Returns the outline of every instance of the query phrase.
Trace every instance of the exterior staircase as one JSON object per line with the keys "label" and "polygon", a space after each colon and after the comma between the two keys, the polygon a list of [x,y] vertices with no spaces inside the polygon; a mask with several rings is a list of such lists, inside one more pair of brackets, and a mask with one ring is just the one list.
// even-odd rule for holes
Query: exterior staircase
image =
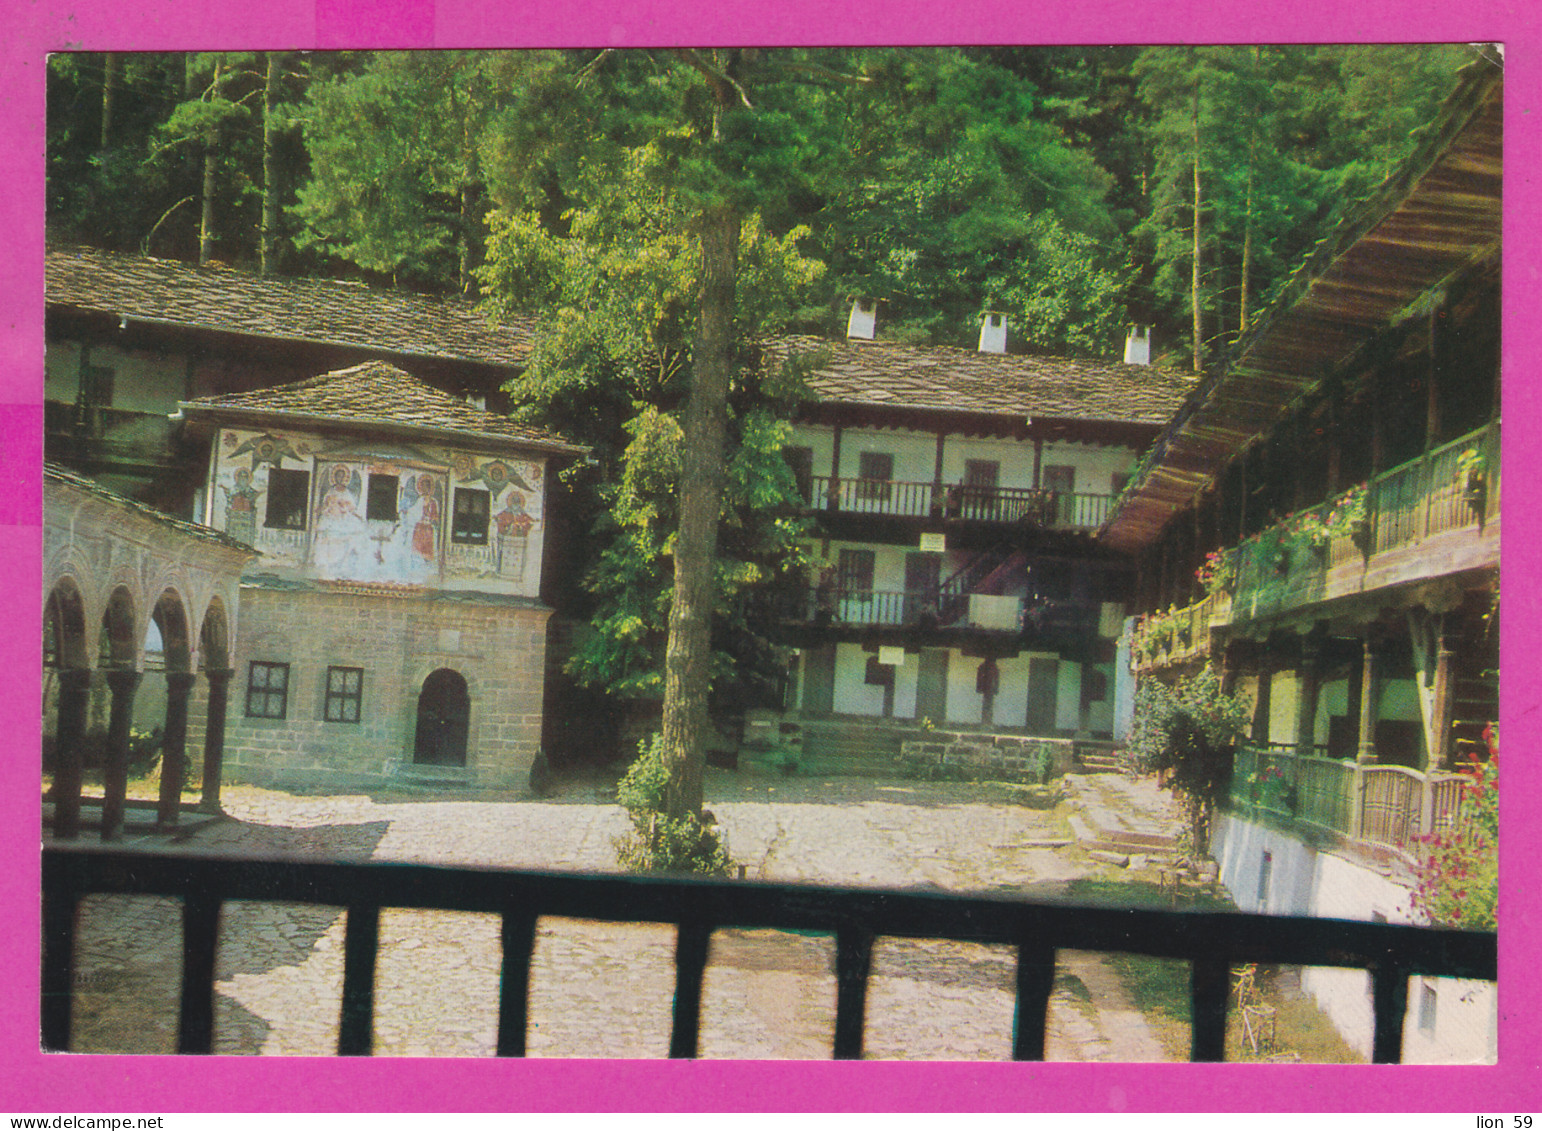
{"label": "exterior staircase", "polygon": [[803,724],[803,751],[798,772],[819,775],[892,776],[900,772],[899,754],[902,739],[914,733],[914,725],[885,725],[879,720],[804,719]]}

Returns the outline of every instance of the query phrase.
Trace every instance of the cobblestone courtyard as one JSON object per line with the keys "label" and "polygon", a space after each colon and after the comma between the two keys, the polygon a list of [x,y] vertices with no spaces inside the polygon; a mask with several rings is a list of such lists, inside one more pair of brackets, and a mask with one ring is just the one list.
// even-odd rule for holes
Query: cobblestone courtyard
{"label": "cobblestone courtyard", "polygon": [[[1001,890],[1053,899],[1071,880],[1108,873],[1073,844],[1050,848],[1032,842],[1066,837],[1063,814],[1024,806],[1012,787],[851,779],[761,779],[711,772],[707,803],[728,832],[729,850],[751,879],[969,891]],[[613,839],[627,828],[624,812],[597,786],[570,785],[554,800],[457,800],[433,794],[303,797],[249,787],[226,789],[227,820],[198,828],[173,850],[614,871]],[[675,930],[667,926],[542,919],[532,966],[529,1049],[532,1056],[661,1057],[668,1052]],[[246,903],[225,906],[216,978],[216,1049],[225,1054],[330,1055],[335,1049],[342,978],[344,915],[336,908]],[[377,1055],[489,1056],[494,1048],[500,948],[495,916],[388,908],[382,913],[375,1034]],[[867,1005],[867,1054],[892,1059],[1007,1059],[1010,1054],[1015,956],[1012,949],[932,940],[879,939]],[[726,1058],[828,1058],[836,1005],[833,939],[784,932],[724,930],[714,934],[703,1002],[702,1056]],[[173,1051],[180,964],[180,907],[174,900],[95,896],[81,906],[73,1048],[82,1051],[163,1053]],[[1048,1056],[1057,1060],[1158,1060],[1166,1056],[1109,965],[1097,954],[1062,954],[1050,1019]],[[1150,791],[1154,811],[1166,800]]]}

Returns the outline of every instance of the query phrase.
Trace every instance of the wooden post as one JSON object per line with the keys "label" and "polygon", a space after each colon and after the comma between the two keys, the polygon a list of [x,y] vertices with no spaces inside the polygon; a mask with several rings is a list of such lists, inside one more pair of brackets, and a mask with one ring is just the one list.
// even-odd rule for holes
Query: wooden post
{"label": "wooden post", "polygon": [[102,815],[101,840],[114,840],[121,835],[125,811],[128,751],[135,694],[142,678],[142,672],[135,670],[113,670],[105,674],[112,696],[104,775],[104,797]]}
{"label": "wooden post", "polygon": [[1454,697],[1455,683],[1453,669],[1455,655],[1449,624],[1450,616],[1442,616],[1438,622],[1436,632],[1437,652],[1433,692],[1434,700],[1431,723],[1431,743],[1427,753],[1426,771],[1449,768],[1451,763],[1451,733],[1454,710]]}
{"label": "wooden post", "polygon": [[835,425],[833,431],[832,462],[830,484],[825,508],[832,511],[839,509],[839,500],[841,496],[840,482],[841,470],[841,444],[843,429],[841,425]]}
{"label": "wooden post", "polygon": [[1376,644],[1367,636],[1363,645],[1358,743],[1356,762],[1363,764],[1374,764],[1377,760],[1375,741],[1375,725],[1378,717],[1380,682],[1380,660]]}
{"label": "wooden post", "polygon": [[944,498],[943,483],[943,470],[945,441],[946,433],[940,430],[937,434],[932,495],[929,510],[933,518],[942,514]]}
{"label": "wooden post", "polygon": [[179,813],[182,789],[186,774],[186,746],[188,702],[196,676],[193,672],[168,672],[166,676],[167,684],[167,703],[163,734],[160,788],[157,821],[163,826],[176,824]]}
{"label": "wooden post", "polygon": [[1312,757],[1315,752],[1315,725],[1320,689],[1320,662],[1322,650],[1321,640],[1312,634],[1301,637],[1301,652],[1298,682],[1296,751],[1299,757]]}

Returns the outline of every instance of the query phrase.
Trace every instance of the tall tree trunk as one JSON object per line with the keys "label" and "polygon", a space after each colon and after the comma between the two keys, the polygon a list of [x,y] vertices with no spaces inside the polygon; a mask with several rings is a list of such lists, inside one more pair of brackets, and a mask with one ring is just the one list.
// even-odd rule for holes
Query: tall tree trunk
{"label": "tall tree trunk", "polygon": [[1202,265],[1201,214],[1202,206],[1200,156],[1200,84],[1196,82],[1194,91],[1193,104],[1193,241],[1191,291],[1193,349],[1193,368],[1196,373],[1203,372],[1203,352],[1201,286]]}
{"label": "tall tree trunk", "polygon": [[1249,289],[1252,253],[1254,180],[1255,170],[1253,147],[1250,143],[1250,152],[1244,223],[1244,233],[1239,284],[1239,303],[1238,338],[1245,336],[1249,327]]}
{"label": "tall tree trunk", "polygon": [[[199,253],[199,265],[205,265],[212,259],[213,254],[218,153],[220,141],[217,129],[204,139],[204,153]],[[221,64],[216,62],[211,88],[211,97],[220,98],[221,78]]]}
{"label": "tall tree trunk", "polygon": [[665,663],[663,738],[671,772],[665,803],[670,816],[699,815],[702,803],[704,751],[707,734],[715,555],[723,487],[728,394],[732,362],[732,323],[740,221],[736,208],[724,203],[707,209],[701,218],[702,273],[699,320],[693,356],[692,383],[684,418],[680,516],[675,555],[675,579]]}
{"label": "tall tree trunk", "polygon": [[121,83],[123,60],[122,55],[115,53],[107,53],[104,57],[104,77],[99,142],[99,149],[106,150],[111,142],[117,96]]}
{"label": "tall tree trunk", "polygon": [[273,121],[273,110],[281,70],[282,54],[270,51],[266,57],[266,74],[263,99],[263,146],[262,150],[263,192],[259,253],[260,275],[276,274],[279,267],[278,245],[280,216],[279,210],[280,190],[276,155],[277,133]]}

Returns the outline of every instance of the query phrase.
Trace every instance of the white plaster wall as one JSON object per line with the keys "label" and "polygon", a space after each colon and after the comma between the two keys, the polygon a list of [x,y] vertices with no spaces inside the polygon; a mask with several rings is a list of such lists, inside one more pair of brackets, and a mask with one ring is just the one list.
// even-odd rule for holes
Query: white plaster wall
{"label": "white plaster wall", "polygon": [[883,688],[865,683],[867,654],[857,644],[839,643],[836,650],[833,709],[836,713],[873,716],[882,716]]}
{"label": "white plaster wall", "polygon": [[1115,741],[1122,743],[1126,740],[1132,727],[1136,684],[1136,680],[1131,668],[1131,642],[1133,633],[1134,617],[1125,621],[1124,630],[1118,641],[1112,681],[1114,699],[1112,707],[1112,727]]}
{"label": "white plaster wall", "polygon": [[[998,660],[999,686],[992,708],[993,726],[1023,728],[1026,724],[1029,665],[1029,657],[1025,655]],[[959,655],[955,654],[950,663],[968,664]],[[977,666],[970,668],[972,680]]]}
{"label": "white plaster wall", "polygon": [[1421,721],[1421,717],[1417,689],[1413,680],[1407,679],[1389,679],[1382,682],[1379,719],[1417,722]]}
{"label": "white plaster wall", "polygon": [[1058,686],[1056,708],[1056,728],[1060,730],[1075,731],[1081,728],[1080,698],[1081,694],[1081,665],[1061,659],[1058,671]]}
{"label": "white plaster wall", "polygon": [[[1343,856],[1314,850],[1281,831],[1223,813],[1217,819],[1212,852],[1220,864],[1220,878],[1241,910],[1271,914],[1370,921],[1379,916],[1389,922],[1411,922],[1409,889]],[[1405,1018],[1404,1063],[1492,1063],[1497,1051],[1497,996],[1491,984],[1432,979],[1437,995],[1436,1025],[1431,1033],[1418,1029],[1419,988],[1424,979],[1410,979],[1409,1012]],[[1301,983],[1332,1021],[1345,1041],[1369,1059],[1374,1026],[1369,976],[1365,971],[1340,968],[1304,967]],[[1263,853],[1272,854],[1269,888],[1260,899],[1259,878]]]}
{"label": "white plaster wall", "polygon": [[1348,680],[1336,680],[1323,686],[1319,693],[1318,708],[1315,724],[1317,741],[1326,743],[1330,717],[1346,715],[1348,706]]}
{"label": "white plaster wall", "polygon": [[1030,442],[976,439],[951,435],[944,441],[943,478],[945,484],[957,484],[963,481],[966,460],[992,460],[999,464],[998,486],[1005,488],[1017,488],[1028,489],[1033,487],[1034,445]]}
{"label": "white plaster wall", "polygon": [[898,430],[848,429],[842,432],[841,451],[841,474],[843,478],[857,477],[860,469],[860,453],[865,451],[891,454],[894,458],[892,478],[897,481],[932,483],[935,468],[936,446],[935,434]]}
{"label": "white plaster wall", "polygon": [[[947,691],[946,710],[948,723],[977,724],[981,722],[982,708],[982,698],[976,689],[977,670],[981,661],[978,657],[963,657],[955,650],[951,650],[947,678]],[[994,717],[1004,717],[997,713],[1006,711],[1005,695],[999,693],[993,709]],[[1024,703],[1026,712],[1026,690],[1024,690]]]}
{"label": "white plaster wall", "polygon": [[826,426],[799,424],[794,427],[788,446],[805,446],[812,449],[812,474],[818,476],[828,476],[832,474],[833,444],[833,428]]}
{"label": "white plaster wall", "polygon": [[1270,687],[1270,706],[1269,737],[1271,742],[1283,742],[1292,743],[1297,741],[1297,717],[1300,687],[1299,677],[1295,671],[1279,670],[1272,675]]}
{"label": "white plaster wall", "polygon": [[1066,442],[1044,444],[1042,459],[1043,465],[1070,465],[1076,468],[1074,488],[1077,493],[1112,494],[1113,475],[1128,474],[1134,466],[1136,453],[1128,448]]}

